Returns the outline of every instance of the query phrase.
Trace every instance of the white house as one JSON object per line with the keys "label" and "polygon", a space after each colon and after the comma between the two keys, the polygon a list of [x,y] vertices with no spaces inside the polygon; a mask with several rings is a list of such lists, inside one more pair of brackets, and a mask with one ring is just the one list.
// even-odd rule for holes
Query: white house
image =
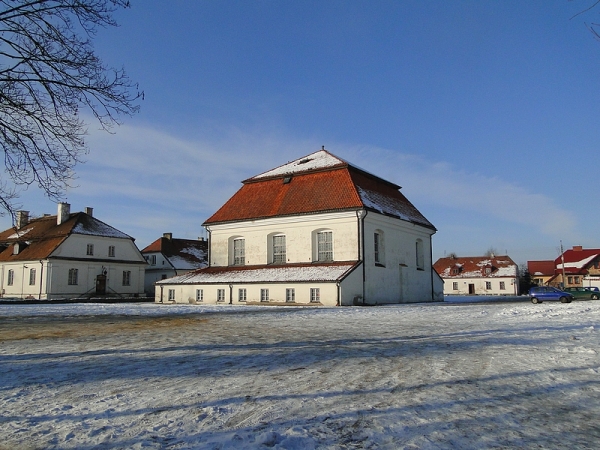
{"label": "white house", "polygon": [[438,259],[434,265],[434,268],[444,281],[444,295],[519,295],[518,268],[509,256],[499,256],[459,257],[451,256]]}
{"label": "white house", "polygon": [[154,285],[156,281],[184,274],[196,269],[202,268],[207,266],[208,244],[202,237],[197,240],[173,238],[172,233],[165,233],[159,238],[140,251],[148,263],[145,274],[145,282],[144,286],[145,292],[154,295]]}
{"label": "white house", "polygon": [[3,297],[15,297],[25,299],[51,299],[102,296],[131,297],[142,295],[146,262],[131,237],[93,217],[91,208],[86,208],[86,212],[70,213],[70,204],[59,203],[57,216],[46,215],[31,220],[27,211],[18,211],[16,227],[0,232],[0,292]]}
{"label": "white house", "polygon": [[335,156],[324,149],[246,180],[238,192],[204,223],[209,237],[209,267],[157,282],[155,298],[157,302],[242,304],[250,302],[335,305],[376,304],[436,301],[443,300],[441,281],[432,269],[431,238],[437,229],[399,192],[400,187],[358,168]]}

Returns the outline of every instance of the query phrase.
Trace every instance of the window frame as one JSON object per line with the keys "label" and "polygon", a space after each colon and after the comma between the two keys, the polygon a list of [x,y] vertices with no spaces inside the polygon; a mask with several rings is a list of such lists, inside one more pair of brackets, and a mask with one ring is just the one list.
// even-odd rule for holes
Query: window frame
{"label": "window frame", "polygon": [[70,268],[68,272],[68,285],[73,286],[77,286],[78,284],[78,268]]}
{"label": "window frame", "polygon": [[123,271],[122,286],[131,286],[131,271],[129,270],[125,270]]}
{"label": "window frame", "polygon": [[29,285],[32,286],[36,285],[36,268],[30,268],[29,275]]}
{"label": "window frame", "polygon": [[295,288],[286,288],[286,302],[289,303],[295,303]]}
{"label": "window frame", "polygon": [[[316,232],[317,262],[330,262],[334,261],[333,236],[333,232],[330,230],[322,230]],[[320,239],[325,236],[324,240]]]}
{"label": "window frame", "polygon": [[246,288],[239,288],[238,291],[238,302],[246,302],[247,300],[247,292]]}
{"label": "window frame", "polygon": [[310,288],[310,303],[320,303],[320,288]]}
{"label": "window frame", "polygon": [[196,302],[203,302],[203,289],[196,289]]}
{"label": "window frame", "polygon": [[[272,264],[284,264],[287,262],[286,241],[286,234],[276,234],[271,236],[272,242]],[[278,244],[277,241],[281,241]]]}
{"label": "window frame", "polygon": [[168,289],[168,301],[175,301],[175,289]]}
{"label": "window frame", "polygon": [[458,282],[453,282],[453,286],[452,284],[453,290],[457,290],[459,289],[458,284]]}
{"label": "window frame", "polygon": [[269,302],[269,289],[267,288],[261,288],[260,291],[260,301],[263,302]]}
{"label": "window frame", "polygon": [[7,285],[10,286],[14,285],[14,271],[13,269],[9,269],[8,271],[7,278]]}
{"label": "window frame", "polygon": [[245,265],[245,238],[239,237],[233,239],[232,244],[232,253],[233,251],[232,265]]}
{"label": "window frame", "polygon": [[220,288],[218,289],[217,290],[217,303],[221,303],[225,302],[225,290],[224,288]]}
{"label": "window frame", "polygon": [[93,256],[94,254],[94,244],[90,243],[87,244],[86,252],[86,256]]}
{"label": "window frame", "polygon": [[108,257],[115,257],[115,246],[113,245],[109,245],[108,250]]}

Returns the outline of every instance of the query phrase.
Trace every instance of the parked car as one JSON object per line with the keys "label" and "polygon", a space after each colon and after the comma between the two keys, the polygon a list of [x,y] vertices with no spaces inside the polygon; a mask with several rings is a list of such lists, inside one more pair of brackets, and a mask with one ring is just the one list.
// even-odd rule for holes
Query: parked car
{"label": "parked car", "polygon": [[544,301],[560,301],[563,303],[569,303],[575,298],[571,293],[563,291],[553,287],[547,286],[531,287],[529,291],[529,296],[533,304],[540,303]]}
{"label": "parked car", "polygon": [[598,288],[582,287],[569,287],[564,289],[564,291],[572,294],[575,298],[582,299],[592,299],[596,300],[600,298],[600,292]]}

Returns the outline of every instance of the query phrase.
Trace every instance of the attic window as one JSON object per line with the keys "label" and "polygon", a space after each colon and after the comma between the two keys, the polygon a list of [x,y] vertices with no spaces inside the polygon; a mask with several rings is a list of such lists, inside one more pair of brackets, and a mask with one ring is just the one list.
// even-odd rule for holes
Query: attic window
{"label": "attic window", "polygon": [[458,275],[460,271],[460,267],[456,266],[451,269],[451,275]]}
{"label": "attic window", "polygon": [[492,268],[488,266],[488,267],[485,268],[485,274],[490,274],[492,272]]}
{"label": "attic window", "polygon": [[291,181],[292,177],[291,176],[287,176],[283,178],[283,183],[285,184],[289,184]]}
{"label": "attic window", "polygon": [[313,160],[310,158],[306,158],[301,160],[297,163],[299,165],[308,163],[309,162]]}

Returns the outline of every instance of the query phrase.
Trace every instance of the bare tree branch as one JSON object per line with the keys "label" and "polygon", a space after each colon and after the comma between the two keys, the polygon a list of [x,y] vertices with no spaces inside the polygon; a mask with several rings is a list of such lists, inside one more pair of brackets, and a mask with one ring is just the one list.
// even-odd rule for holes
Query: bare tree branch
{"label": "bare tree branch", "polygon": [[105,66],[94,52],[91,40],[99,27],[117,26],[112,14],[119,8],[129,8],[129,0],[0,0],[0,149],[3,153],[6,177],[0,181],[0,215],[15,213],[18,186],[38,185],[50,199],[59,200],[72,181],[75,167],[88,151],[85,143],[86,127],[80,116],[81,107],[89,110],[105,130],[110,130],[123,115],[129,116],[140,110],[137,101],[144,95],[123,70]]}

